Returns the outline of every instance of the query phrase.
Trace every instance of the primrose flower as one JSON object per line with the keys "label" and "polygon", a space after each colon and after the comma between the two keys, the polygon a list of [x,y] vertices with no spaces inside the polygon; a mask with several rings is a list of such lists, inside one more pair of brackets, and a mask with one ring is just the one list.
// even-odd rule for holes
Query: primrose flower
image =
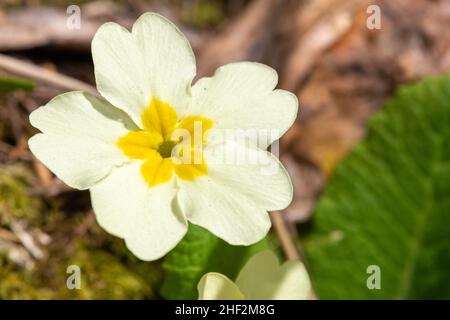
{"label": "primrose flower", "polygon": [[[116,23],[106,23],[99,28],[92,42],[92,50],[97,88],[103,99],[81,92],[70,92],[58,96],[29,115],[31,124],[41,131],[28,141],[32,153],[69,186],[79,189],[89,189],[93,208],[98,222],[107,232],[124,239],[128,248],[140,259],[151,260],[160,258],[173,248],[185,235],[189,222],[202,226],[229,243],[236,245],[249,245],[263,238],[271,226],[267,212],[285,208],[292,200],[292,187],[289,177],[276,158],[264,150],[291,126],[296,117],[298,103],[295,95],[283,90],[274,90],[277,83],[277,72],[263,64],[248,62],[233,63],[220,67],[212,77],[202,78],[192,85],[196,70],[195,57],[187,39],[171,22],[158,14],[145,13],[134,23],[131,33]],[[269,136],[242,141],[211,133],[230,130],[261,130],[270,130]],[[261,160],[255,164],[218,161],[223,153],[228,158],[234,155],[248,154]],[[261,172],[262,166],[280,169],[269,175]]]}
{"label": "primrose flower", "polygon": [[239,300],[243,299],[252,300],[304,300],[310,298],[311,286],[308,274],[303,264],[297,260],[291,260],[286,262],[280,266],[278,259],[272,251],[267,250],[254,255],[247,263],[240,272],[235,282],[231,281],[228,277],[219,273],[206,273],[198,283],[199,300]]}

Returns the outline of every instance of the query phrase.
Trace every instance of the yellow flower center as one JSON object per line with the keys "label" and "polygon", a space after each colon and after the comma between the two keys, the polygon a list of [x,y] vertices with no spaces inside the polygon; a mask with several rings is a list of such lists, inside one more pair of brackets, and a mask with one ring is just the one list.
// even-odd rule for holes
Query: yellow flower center
{"label": "yellow flower center", "polygon": [[157,151],[161,156],[163,158],[168,158],[172,156],[172,153],[173,149],[176,145],[177,144],[173,141],[164,141],[164,142],[160,144]]}
{"label": "yellow flower center", "polygon": [[150,103],[149,107],[145,110],[141,118],[143,130],[130,131],[117,141],[117,145],[128,158],[145,160],[141,167],[141,174],[150,187],[167,182],[171,179],[174,172],[181,179],[192,181],[198,176],[207,175],[207,167],[202,154],[202,149],[205,144],[205,132],[214,126],[212,120],[199,116],[189,116],[179,121],[176,111],[169,104],[154,98]]}

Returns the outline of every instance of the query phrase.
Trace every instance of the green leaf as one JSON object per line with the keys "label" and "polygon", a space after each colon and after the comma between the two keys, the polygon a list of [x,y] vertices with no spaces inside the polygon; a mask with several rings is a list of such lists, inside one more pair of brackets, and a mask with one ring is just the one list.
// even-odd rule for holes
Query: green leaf
{"label": "green leaf", "polygon": [[30,80],[14,78],[0,78],[0,92],[10,92],[21,89],[23,90],[30,91],[34,90],[35,84]]}
{"label": "green leaf", "polygon": [[[386,108],[371,120],[367,136],[338,167],[318,204],[309,232],[303,240],[315,288],[319,298],[326,299],[450,299],[450,76],[444,76],[436,79],[429,79],[404,88],[387,104]],[[366,272],[369,265],[379,265],[381,273],[381,289],[369,290],[366,282],[370,275]]]}
{"label": "green leaf", "polygon": [[227,276],[231,279],[235,279],[243,266],[249,258],[259,251],[269,248],[269,241],[265,239],[251,246],[233,246],[218,238],[206,230],[196,225],[190,224],[188,232],[184,239],[167,255],[163,264],[163,268],[165,272],[164,282],[161,291],[161,295],[167,299],[197,299],[198,295],[197,290],[197,286],[198,282],[203,275],[208,272],[218,272]]}

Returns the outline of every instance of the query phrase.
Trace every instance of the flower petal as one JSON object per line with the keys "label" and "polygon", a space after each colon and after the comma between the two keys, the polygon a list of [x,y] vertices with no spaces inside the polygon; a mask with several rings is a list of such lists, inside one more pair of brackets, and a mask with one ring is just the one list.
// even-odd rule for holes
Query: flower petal
{"label": "flower petal", "polygon": [[269,152],[260,149],[244,146],[235,142],[227,141],[221,144],[213,145],[205,147],[205,161],[208,167],[208,175],[212,178],[218,180],[222,185],[243,195],[268,211],[273,211],[285,209],[291,203],[293,196],[293,187],[289,176],[286,170],[275,156]]}
{"label": "flower petal", "polygon": [[[206,133],[213,127],[213,123],[210,119],[200,116],[187,116],[179,122],[177,126],[177,130],[186,130],[186,133],[189,133],[190,143],[192,146],[197,147],[202,144],[206,143]],[[175,137],[184,136],[181,134],[177,134],[175,131]]]}
{"label": "flower petal", "polygon": [[286,262],[280,267],[278,259],[272,251],[264,251],[257,254],[251,258],[240,272],[237,278],[236,283],[247,299],[252,300],[301,300],[308,299],[310,295],[311,285],[308,274],[303,264],[297,260],[293,260]]}
{"label": "flower petal", "polygon": [[169,157],[164,159],[155,151],[152,156],[146,160],[141,167],[141,173],[148,185],[151,187],[168,182],[172,178],[174,166],[172,161]]}
{"label": "flower petal", "polygon": [[197,287],[199,294],[199,300],[241,300],[245,298],[237,286],[229,278],[219,273],[215,273],[211,272],[204,275],[200,280]]}
{"label": "flower petal", "polygon": [[132,159],[139,159],[143,160],[154,156],[155,151],[158,147],[163,141],[162,136],[157,133],[141,130],[137,130],[135,131],[130,131],[125,135],[120,138],[117,142],[117,147],[121,149],[124,154],[128,157]]}
{"label": "flower petal", "polygon": [[183,114],[189,101],[191,81],[195,75],[195,57],[187,40],[175,25],[160,15],[153,13],[145,13],[135,22],[131,33],[116,23],[106,23],[99,28],[92,42],[92,51],[95,69],[97,88],[102,95],[114,105],[128,112],[137,125],[142,126],[141,117],[144,111],[149,105],[153,97],[171,105],[179,114]]}
{"label": "flower petal", "polygon": [[[280,164],[269,152],[247,147],[229,142],[221,145],[209,146],[205,149],[205,154],[207,169],[207,175],[198,177],[193,181],[178,180],[181,187],[179,193],[180,205],[188,220],[207,229],[230,244],[241,245],[249,245],[262,239],[267,233],[271,225],[267,211],[281,209],[287,206],[292,198],[292,186],[287,174]],[[258,163],[252,163],[244,158],[243,163],[223,163],[224,159],[219,158],[224,155],[229,156],[230,154],[239,155],[248,154],[250,158],[259,157]]]}
{"label": "flower petal", "polygon": [[175,196],[176,190],[172,182],[169,182],[150,188],[144,180],[141,174],[142,161],[136,161],[116,169],[106,178],[91,188],[91,194],[92,204],[99,224],[108,232],[124,239],[128,248],[139,258],[146,261],[158,259],[174,248],[187,231],[187,221],[179,211]]}
{"label": "flower petal", "polygon": [[168,104],[163,102],[156,98],[153,98],[150,103],[150,106],[146,109],[145,109],[141,118],[143,126],[147,131],[157,133],[161,135],[165,140],[170,140],[172,133],[176,125],[178,118],[176,111]]}
{"label": "flower petal", "polygon": [[245,129],[255,129],[259,131],[258,146],[264,149],[283,134],[294,123],[298,109],[298,101],[295,95],[285,90],[273,90],[277,84],[278,78],[276,71],[265,65],[252,62],[239,62],[225,65],[217,69],[213,77],[200,79],[192,88],[192,101],[188,110],[189,114],[200,115],[211,119],[215,122],[214,129],[228,129],[232,128]]}
{"label": "flower petal", "polygon": [[107,175],[113,166],[121,164],[128,159],[115,144],[117,140],[129,130],[136,129],[135,125],[125,113],[109,104],[83,92],[69,92],[56,97],[44,106],[37,109],[30,116],[31,124],[43,132],[32,137],[29,141],[29,146],[34,155],[40,160],[63,181],[69,186],[79,189],[86,189]]}
{"label": "flower petal", "polygon": [[255,205],[255,203],[239,193],[229,189],[221,185],[220,181],[211,179],[209,176],[199,176],[192,182],[179,179],[179,183],[181,187],[178,194],[180,206],[189,221],[203,227],[224,240],[233,245],[249,245],[255,243],[263,238],[267,233],[271,225],[269,217],[265,210]]}

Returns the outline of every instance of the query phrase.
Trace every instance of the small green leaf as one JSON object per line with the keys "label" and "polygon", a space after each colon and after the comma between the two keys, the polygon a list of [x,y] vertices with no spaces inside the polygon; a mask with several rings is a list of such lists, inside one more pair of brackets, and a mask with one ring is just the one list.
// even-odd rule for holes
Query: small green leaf
{"label": "small green leaf", "polygon": [[0,92],[10,92],[21,89],[21,90],[30,91],[34,90],[35,86],[34,84],[31,80],[14,78],[0,78]]}
{"label": "small green leaf", "polygon": [[231,279],[235,279],[240,270],[249,258],[259,251],[269,248],[269,241],[265,239],[251,246],[231,246],[224,241],[218,238],[206,230],[198,226],[190,224],[188,233],[182,241],[166,256],[163,266],[165,273],[165,278],[161,291],[161,295],[167,299],[197,299],[198,295],[197,290],[197,286],[198,282],[203,275],[208,272],[218,272],[227,276]]}
{"label": "small green leaf", "polygon": [[[435,79],[429,79],[403,88],[384,110],[375,116],[370,123],[367,136],[338,167],[317,206],[309,233],[303,240],[315,289],[320,299],[450,299],[450,75]],[[381,289],[369,289],[366,282],[373,272],[367,269],[371,265],[379,266]]]}

